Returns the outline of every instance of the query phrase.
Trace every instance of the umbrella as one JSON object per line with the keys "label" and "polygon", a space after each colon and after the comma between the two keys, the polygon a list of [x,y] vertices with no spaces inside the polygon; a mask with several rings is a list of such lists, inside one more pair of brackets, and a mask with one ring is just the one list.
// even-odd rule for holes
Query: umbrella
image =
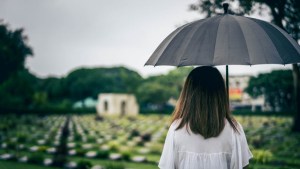
{"label": "umbrella", "polygon": [[228,14],[228,4],[224,2],[224,14],[218,15],[205,19],[195,21],[184,25],[180,27],[167,36],[154,52],[148,60],[145,65],[165,65],[182,66],[205,65],[226,65],[226,75],[227,93],[228,91],[228,65],[245,65],[268,64],[281,64],[300,63],[300,47],[296,41],[287,33],[276,25],[258,19],[247,17]]}

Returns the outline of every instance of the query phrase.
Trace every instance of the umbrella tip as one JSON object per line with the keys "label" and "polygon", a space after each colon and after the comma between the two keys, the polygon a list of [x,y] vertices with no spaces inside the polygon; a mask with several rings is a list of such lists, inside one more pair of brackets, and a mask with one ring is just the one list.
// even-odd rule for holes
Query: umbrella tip
{"label": "umbrella tip", "polygon": [[229,4],[226,2],[222,4],[224,10],[224,14],[227,14],[228,12],[228,10]]}

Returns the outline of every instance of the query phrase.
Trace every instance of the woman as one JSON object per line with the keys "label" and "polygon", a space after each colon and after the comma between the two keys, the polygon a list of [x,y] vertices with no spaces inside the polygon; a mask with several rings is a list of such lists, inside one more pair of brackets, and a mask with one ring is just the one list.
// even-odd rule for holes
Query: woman
{"label": "woman", "polygon": [[188,76],[186,80],[175,109],[173,113],[172,123],[168,132],[160,161],[158,166],[162,169],[238,169],[247,168],[249,163],[249,159],[253,157],[248,147],[246,138],[242,126],[232,117],[230,113],[228,97],[226,91],[224,81],[220,73],[216,68],[208,66],[194,68]]}

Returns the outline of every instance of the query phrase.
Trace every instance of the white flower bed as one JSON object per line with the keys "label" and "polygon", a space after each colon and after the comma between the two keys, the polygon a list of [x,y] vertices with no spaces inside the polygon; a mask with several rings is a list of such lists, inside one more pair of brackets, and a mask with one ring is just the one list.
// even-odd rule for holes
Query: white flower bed
{"label": "white flower bed", "polygon": [[137,162],[146,162],[147,161],[146,157],[142,156],[134,156],[132,159],[132,161]]}
{"label": "white flower bed", "polygon": [[122,156],[120,156],[122,155],[117,153],[113,153],[109,155],[109,159],[114,160],[120,160]]}
{"label": "white flower bed", "polygon": [[24,156],[20,158],[19,159],[20,162],[24,162],[24,163],[28,161],[28,157],[26,156]]}
{"label": "white flower bed", "polygon": [[68,154],[72,156],[75,155],[76,155],[76,150],[72,149],[73,150],[69,150],[68,153]]}
{"label": "white flower bed", "polygon": [[49,158],[45,158],[47,159],[44,159],[44,163],[43,161],[44,165],[48,166],[52,164],[53,162],[53,160]]}
{"label": "white flower bed", "polygon": [[86,153],[85,156],[89,158],[93,158],[97,156],[97,152],[95,151],[90,151]]}
{"label": "white flower bed", "polygon": [[14,155],[10,154],[7,153],[5,154],[0,155],[0,159],[5,160],[11,159],[13,156]]}

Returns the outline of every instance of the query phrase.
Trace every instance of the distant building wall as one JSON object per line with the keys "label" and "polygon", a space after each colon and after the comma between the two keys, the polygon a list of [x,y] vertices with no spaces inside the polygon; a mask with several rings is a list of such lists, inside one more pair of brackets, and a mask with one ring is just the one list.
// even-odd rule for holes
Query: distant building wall
{"label": "distant building wall", "polygon": [[245,89],[248,85],[248,81],[249,83],[250,76],[230,76],[229,79],[229,97],[231,101],[244,102],[244,103],[249,101],[250,97],[246,92],[244,92]]}
{"label": "distant building wall", "polygon": [[107,93],[103,93],[98,95],[98,102],[96,107],[98,115],[137,115],[139,112],[139,107],[135,96],[131,94],[121,94]]}
{"label": "distant building wall", "polygon": [[261,96],[256,98],[252,98],[249,94],[245,92],[245,90],[248,86],[249,81],[251,76],[243,75],[239,76],[230,76],[229,79],[229,98],[233,107],[234,110],[234,107],[248,107],[250,106],[252,111],[258,110],[261,111],[266,111],[270,110],[270,106],[269,106],[265,103],[265,99],[264,96]]}

